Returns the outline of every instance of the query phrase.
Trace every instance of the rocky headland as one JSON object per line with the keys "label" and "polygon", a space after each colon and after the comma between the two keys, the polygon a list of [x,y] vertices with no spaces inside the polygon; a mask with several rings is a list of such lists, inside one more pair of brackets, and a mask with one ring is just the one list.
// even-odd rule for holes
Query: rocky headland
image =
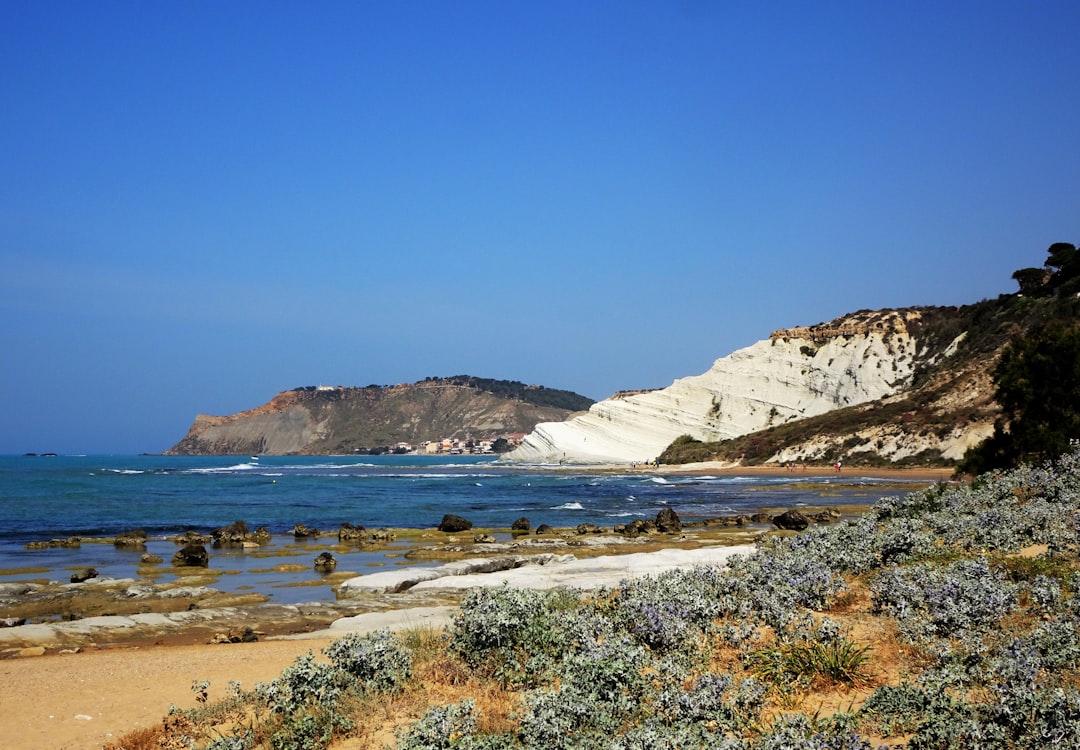
{"label": "rocky headland", "polygon": [[[751,436],[733,456],[708,456],[737,464],[849,461],[875,465],[922,457],[927,465],[943,465],[962,457],[967,448],[991,434],[997,413],[990,372],[1013,318],[995,311],[995,301],[962,308],[921,308],[858,312],[824,324],[773,331],[770,337],[718,359],[706,373],[677,380],[661,390],[623,392],[593,405],[587,413],[564,421],[540,424],[505,461],[561,463],[643,462],[657,459],[679,437],[710,444]],[[671,463],[681,462],[678,457],[664,456]],[[831,426],[822,420],[828,415],[836,424]]]}
{"label": "rocky headland", "polygon": [[165,453],[176,455],[308,454],[312,455],[362,453],[408,443],[413,445],[445,438],[495,439],[517,433],[529,433],[538,422],[561,420],[593,403],[590,399],[571,392],[521,383],[464,376],[432,378],[416,383],[387,386],[371,385],[365,387],[311,386],[279,392],[270,402],[252,409],[227,416],[198,415],[185,437]]}

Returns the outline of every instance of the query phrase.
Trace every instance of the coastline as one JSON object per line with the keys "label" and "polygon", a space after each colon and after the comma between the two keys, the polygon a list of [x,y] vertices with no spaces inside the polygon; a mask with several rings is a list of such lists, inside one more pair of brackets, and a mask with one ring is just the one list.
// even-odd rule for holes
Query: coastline
{"label": "coastline", "polygon": [[[690,464],[630,467],[629,471],[639,471],[645,473],[698,475],[779,477],[784,476],[805,476],[809,478],[825,477],[914,480],[948,481],[954,478],[954,469],[950,467],[938,468],[917,467],[913,468],[844,467],[838,473],[834,466],[800,464],[792,469],[777,465],[743,466],[729,464],[725,462],[699,462]],[[627,466],[618,469],[626,471]]]}
{"label": "coastline", "polygon": [[[449,619],[468,576],[463,576],[440,589],[399,594],[363,594],[354,602],[361,606],[282,606],[226,607],[165,626],[149,617],[145,628],[127,626],[119,619],[68,624],[78,637],[64,645],[0,642],[5,657],[25,654],[25,658],[0,658],[0,675],[9,687],[4,712],[0,712],[0,733],[17,747],[45,746],[76,750],[97,748],[133,730],[157,724],[173,705],[191,709],[196,703],[191,683],[209,679],[211,700],[224,695],[230,680],[240,680],[245,688],[275,677],[298,656],[311,651],[317,655],[332,639],[354,628],[440,628]],[[489,581],[517,585],[546,578],[544,586],[572,581],[569,571],[580,565],[585,579],[604,580],[588,564],[607,567],[611,575],[626,577],[660,571],[664,557],[674,557],[676,566],[690,564],[670,554],[685,547],[734,549],[771,530],[759,526],[749,530],[707,527],[689,527],[680,535],[660,535],[639,545],[612,537],[573,539],[571,529],[560,529],[560,535],[583,543],[572,550],[577,560],[561,578],[556,567],[516,567]],[[588,467],[588,472],[634,472],[646,475],[784,476],[805,478],[807,482],[825,482],[836,477],[833,467],[808,467],[790,471],[782,467],[730,467],[715,463],[674,467]],[[853,469],[841,471],[842,479],[894,479],[900,482],[950,480],[951,470],[892,469],[874,470]],[[246,623],[260,633],[257,643],[208,643],[215,634]],[[574,472],[584,467],[565,467]]]}
{"label": "coastline", "polygon": [[[298,657],[310,651],[321,658],[321,651],[333,640],[350,632],[369,632],[380,629],[440,629],[450,622],[456,606],[412,607],[340,618],[317,631],[264,638],[252,643],[189,643],[190,632],[145,636],[105,646],[95,644],[45,653],[43,646],[24,650],[23,657],[0,660],[0,678],[6,686],[5,709],[0,715],[0,735],[14,747],[54,747],[63,750],[95,750],[135,730],[157,725],[173,706],[188,710],[198,704],[191,685],[209,680],[208,696],[212,700],[223,699],[232,680],[249,690],[256,682],[272,680]],[[587,588],[616,585],[620,580],[676,568],[722,563],[730,555],[752,553],[752,545],[702,547],[696,550],[666,549],[622,555],[607,555],[564,561],[562,565],[522,566],[479,581],[477,576],[451,576],[450,587],[458,591],[476,585],[550,587],[565,585]]]}

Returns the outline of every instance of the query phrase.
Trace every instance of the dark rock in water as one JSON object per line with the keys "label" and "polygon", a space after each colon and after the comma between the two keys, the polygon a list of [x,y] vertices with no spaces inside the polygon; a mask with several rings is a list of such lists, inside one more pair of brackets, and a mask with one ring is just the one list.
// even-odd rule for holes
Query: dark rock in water
{"label": "dark rock in water", "polygon": [[452,514],[445,514],[437,530],[445,532],[459,532],[471,529],[473,525],[471,521],[462,517]]}
{"label": "dark rock in water", "polygon": [[163,563],[163,559],[159,556],[150,553],[146,553],[141,556],[140,560],[141,564],[148,565],[154,565]]}
{"label": "dark rock in water", "polygon": [[178,545],[199,544],[205,545],[211,543],[213,537],[193,530],[188,530],[181,534],[170,538],[171,541]]}
{"label": "dark rock in water", "polygon": [[177,551],[172,558],[172,565],[175,567],[199,567],[208,568],[209,556],[204,546],[191,544],[184,547]]}
{"label": "dark rock in water", "polygon": [[809,524],[809,519],[798,510],[793,509],[773,518],[772,522],[780,529],[787,530],[801,531],[806,529]]}
{"label": "dark rock in water", "polygon": [[528,519],[524,517],[522,517],[513,522],[510,528],[514,531],[528,531],[531,529],[531,525]]}
{"label": "dark rock in water", "polygon": [[616,533],[631,537],[636,537],[640,535],[653,533],[658,530],[654,521],[638,519],[628,523],[615,526],[613,530]]}
{"label": "dark rock in water", "polygon": [[217,546],[231,544],[241,544],[245,541],[250,541],[251,534],[245,520],[238,520],[227,526],[214,530],[212,533],[213,544]]}
{"label": "dark rock in water", "polygon": [[47,541],[35,541],[27,543],[24,548],[28,549],[65,548],[76,549],[81,547],[81,538],[74,536],[72,537],[51,539]]}
{"label": "dark rock in water", "polygon": [[319,537],[319,529],[308,527],[304,524],[295,524],[292,531],[295,538]]}
{"label": "dark rock in water", "polygon": [[114,546],[118,548],[137,549],[145,549],[145,545],[147,537],[147,531],[140,529],[127,531],[117,535],[114,539]]}
{"label": "dark rock in water", "polygon": [[657,515],[655,523],[658,530],[663,533],[677,533],[681,531],[682,525],[678,516],[674,509],[670,508],[663,508]]}
{"label": "dark rock in water", "polygon": [[542,524],[538,526],[535,533],[538,535],[554,533],[554,530],[550,525],[546,524]]}
{"label": "dark rock in water", "polygon": [[260,527],[253,532],[249,530],[245,521],[239,520],[228,526],[217,529],[212,532],[213,543],[214,547],[227,546],[239,546],[246,542],[251,542],[261,545],[268,544],[271,540],[271,536],[265,527]]}
{"label": "dark rock in water", "polygon": [[763,512],[758,512],[752,515],[751,515],[749,520],[753,523],[762,524],[767,524],[772,522],[773,518],[770,514]]}
{"label": "dark rock in water", "polygon": [[368,538],[368,533],[362,525],[355,526],[346,522],[341,525],[338,535],[339,542],[358,544],[362,543]]}
{"label": "dark rock in water", "polygon": [[370,539],[373,542],[388,542],[396,540],[396,533],[395,533],[384,528],[381,528],[371,532]]}
{"label": "dark rock in water", "polygon": [[837,508],[828,508],[810,517],[815,523],[830,523],[840,519],[842,515]]}
{"label": "dark rock in water", "polygon": [[72,574],[70,578],[70,583],[82,583],[90,579],[98,577],[98,571],[93,568],[87,568],[83,570]]}
{"label": "dark rock in water", "polygon": [[336,568],[337,562],[333,555],[328,552],[322,552],[315,558],[314,565],[315,570],[322,571],[331,571]]}
{"label": "dark rock in water", "polygon": [[591,523],[582,523],[575,528],[578,535],[597,534],[603,533],[603,529]]}

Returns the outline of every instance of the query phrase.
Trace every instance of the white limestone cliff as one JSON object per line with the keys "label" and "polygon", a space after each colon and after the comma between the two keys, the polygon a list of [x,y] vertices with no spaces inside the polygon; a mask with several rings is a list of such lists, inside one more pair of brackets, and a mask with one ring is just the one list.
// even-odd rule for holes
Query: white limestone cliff
{"label": "white limestone cliff", "polygon": [[775,331],[771,337],[717,360],[705,374],[679,379],[665,389],[614,397],[594,404],[587,413],[564,422],[540,424],[505,460],[534,463],[618,463],[653,460],[677,437],[687,434],[704,442],[728,439],[783,423],[894,395],[909,386],[919,360],[917,344],[905,324],[920,315],[915,310],[855,314],[826,325]]}

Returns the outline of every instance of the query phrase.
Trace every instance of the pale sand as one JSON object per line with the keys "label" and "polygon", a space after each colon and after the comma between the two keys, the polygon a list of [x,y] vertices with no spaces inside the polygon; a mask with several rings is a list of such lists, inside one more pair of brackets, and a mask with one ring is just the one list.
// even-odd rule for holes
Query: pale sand
{"label": "pale sand", "polygon": [[[393,623],[371,620],[364,624],[340,622],[338,628],[307,635],[301,640],[269,640],[248,644],[186,646],[144,645],[136,647],[88,648],[77,654],[0,659],[0,683],[4,688],[0,702],[0,750],[22,750],[26,748],[56,748],[60,750],[95,750],[137,728],[155,726],[173,705],[188,709],[196,705],[192,682],[210,680],[210,700],[225,696],[229,681],[237,680],[248,690],[257,682],[271,680],[300,655],[310,650],[318,654],[333,638],[352,628],[372,629]],[[853,469],[844,474],[871,477],[941,481],[951,478],[952,470],[875,470]],[[782,467],[726,467],[710,464],[678,468],[681,473],[773,475],[790,473]],[[386,614],[400,626],[437,626],[450,616],[450,610],[420,616],[404,611]],[[611,575],[622,577],[649,572],[664,567],[647,565],[647,560],[613,562]],[[809,467],[794,473],[811,476],[831,473],[831,467]],[[668,467],[639,467],[639,471],[677,472]],[[629,467],[612,467],[624,472]]]}
{"label": "pale sand", "polygon": [[754,466],[731,466],[722,462],[702,462],[677,466],[639,467],[641,471],[651,471],[663,474],[687,474],[729,476],[797,476],[804,475],[808,477],[839,476],[847,478],[858,477],[881,479],[946,481],[954,478],[954,468],[885,468],[843,467],[838,475],[834,466],[822,465],[798,465],[792,470],[776,465]]}
{"label": "pale sand", "polygon": [[310,649],[317,653],[329,639],[301,642],[266,641],[257,643],[207,646],[154,646],[124,649],[90,650],[80,654],[19,658],[0,661],[0,681],[5,686],[0,703],[0,748],[19,750],[34,748],[54,748],[66,750],[95,750],[137,728],[157,725],[173,704],[186,709],[196,705],[192,682],[210,680],[210,699],[223,698],[230,680],[239,680],[246,690],[257,682],[272,680],[297,657]]}

